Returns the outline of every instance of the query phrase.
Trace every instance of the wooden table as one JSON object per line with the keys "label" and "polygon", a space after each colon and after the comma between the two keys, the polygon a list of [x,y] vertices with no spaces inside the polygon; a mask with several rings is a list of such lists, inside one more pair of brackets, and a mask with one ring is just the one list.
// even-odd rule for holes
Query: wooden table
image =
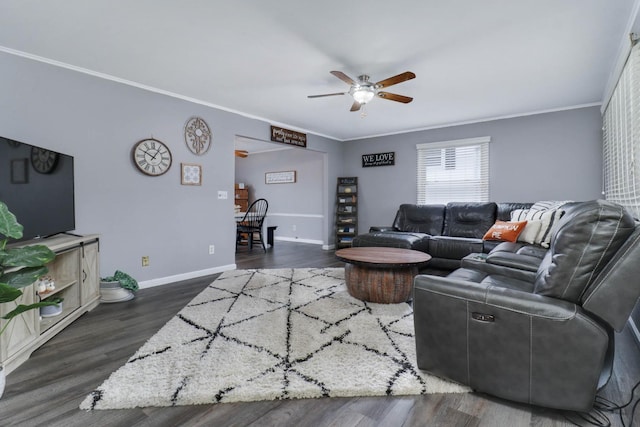
{"label": "wooden table", "polygon": [[418,273],[419,266],[426,264],[432,257],[423,252],[408,249],[381,247],[353,247],[338,250],[335,254],[338,259],[345,262],[345,280],[348,292],[355,298],[376,303],[398,303],[405,302],[410,298],[413,284],[413,279]]}

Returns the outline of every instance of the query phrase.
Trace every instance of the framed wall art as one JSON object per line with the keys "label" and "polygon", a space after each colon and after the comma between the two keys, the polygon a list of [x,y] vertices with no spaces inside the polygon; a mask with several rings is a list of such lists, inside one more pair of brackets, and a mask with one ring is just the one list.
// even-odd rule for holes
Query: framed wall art
{"label": "framed wall art", "polygon": [[212,139],[212,133],[206,122],[201,117],[192,117],[186,122],[184,132],[185,142],[188,148],[193,154],[202,155],[208,151],[211,145]]}
{"label": "framed wall art", "polygon": [[265,184],[273,184],[292,183],[296,183],[296,171],[283,171],[279,172],[269,172],[265,173]]}
{"label": "framed wall art", "polygon": [[202,181],[202,169],[201,165],[185,163],[181,163],[181,185],[201,185]]}

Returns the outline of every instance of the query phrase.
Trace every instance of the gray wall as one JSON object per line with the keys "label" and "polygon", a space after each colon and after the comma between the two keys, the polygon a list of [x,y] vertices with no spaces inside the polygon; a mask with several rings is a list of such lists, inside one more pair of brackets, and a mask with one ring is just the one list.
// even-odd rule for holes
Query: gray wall
{"label": "gray wall", "polygon": [[[319,244],[327,244],[323,233],[326,207],[323,200],[320,196],[323,192],[323,183],[325,154],[305,149],[292,148],[290,149],[253,154],[245,158],[236,158],[236,182],[242,182],[249,187],[250,202],[260,198],[265,198],[269,203],[268,216],[266,221],[269,226],[277,226],[274,239],[279,240],[296,241]],[[265,172],[296,171],[296,182],[281,184],[265,184]]]}
{"label": "gray wall", "polygon": [[[0,52],[0,136],[67,153],[75,157],[76,215],[77,233],[101,235],[101,274],[106,275],[120,269],[151,285],[235,267],[234,251],[233,186],[235,179],[234,140],[237,135],[264,140],[269,136],[269,123]],[[269,194],[275,205],[272,212],[299,215],[280,219],[302,221],[302,215],[316,216],[307,236],[305,223],[296,224],[298,233],[292,233],[292,222],[284,223],[276,236],[322,241],[326,248],[333,243],[336,177],[341,176],[359,176],[360,232],[372,225],[390,224],[399,204],[416,201],[415,144],[488,135],[491,139],[491,197],[495,200],[534,200],[555,198],[588,199],[599,197],[601,178],[601,117],[595,107],[576,110],[431,130],[343,143],[308,134],[308,150],[324,153],[321,167],[317,158],[311,158],[309,181],[301,152],[289,165],[283,158],[273,158],[264,170],[298,170],[300,183],[292,186],[282,184],[282,194]],[[160,139],[170,146],[174,160],[171,170],[161,177],[151,178],[138,172],[131,163],[131,150],[135,142],[150,137]],[[203,156],[196,156],[189,152],[183,140],[183,125],[192,115],[206,119],[214,134],[213,147]],[[396,166],[361,169],[361,154],[396,151]],[[203,186],[181,186],[179,172],[181,162],[202,164]],[[142,268],[140,262],[143,255],[150,256],[150,267]],[[228,191],[228,200],[217,200],[217,190]],[[285,202],[289,190],[297,193],[290,201],[295,208]],[[215,244],[215,255],[208,255],[209,244]],[[258,188],[258,195],[276,190]]]}
{"label": "gray wall", "polygon": [[[205,274],[235,267],[235,224],[233,216],[234,140],[237,134],[260,139],[268,138],[270,130],[268,123],[19,57],[0,52],[0,136],[67,153],[75,157],[76,232],[82,234],[97,233],[101,235],[101,276],[111,274],[117,269],[123,270],[149,285]],[[148,137],[158,138],[168,145],[173,155],[173,165],[168,173],[159,177],[148,177],[137,171],[131,162],[131,150],[135,142]],[[330,166],[325,167],[321,193],[314,195],[330,208],[327,182],[334,183],[341,165],[342,145],[326,138],[308,134],[308,148],[326,153]],[[214,135],[212,148],[204,156],[197,156],[188,151],[183,138],[183,126],[191,116],[200,116],[210,125]],[[202,164],[202,186],[184,186],[180,184],[180,162]],[[327,219],[323,218],[321,240],[328,241],[332,232]],[[228,191],[229,199],[217,200],[217,190]],[[150,256],[150,267],[141,267],[142,255]],[[209,244],[215,244],[215,255],[208,255]]]}
{"label": "gray wall", "polygon": [[[344,176],[359,176],[359,233],[365,233],[372,225],[391,225],[398,206],[403,203],[416,203],[417,195],[416,172],[416,144],[486,136],[491,137],[490,150],[490,199],[496,201],[531,201],[555,199],[588,200],[601,197],[602,170],[602,121],[598,106],[515,118],[346,142]],[[361,168],[361,155],[390,151],[396,152],[395,166]]]}

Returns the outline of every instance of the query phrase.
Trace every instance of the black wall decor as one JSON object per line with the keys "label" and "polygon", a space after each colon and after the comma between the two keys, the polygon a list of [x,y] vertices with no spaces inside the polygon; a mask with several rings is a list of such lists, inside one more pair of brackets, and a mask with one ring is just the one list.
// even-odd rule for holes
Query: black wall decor
{"label": "black wall decor", "polygon": [[362,155],[362,167],[387,166],[395,164],[395,152],[389,152],[385,153],[381,153],[369,154]]}

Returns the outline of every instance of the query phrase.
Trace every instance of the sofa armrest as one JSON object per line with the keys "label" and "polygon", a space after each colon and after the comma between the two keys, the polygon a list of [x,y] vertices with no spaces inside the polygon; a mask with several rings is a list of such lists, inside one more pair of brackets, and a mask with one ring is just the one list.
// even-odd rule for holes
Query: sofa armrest
{"label": "sofa armrest", "polygon": [[399,231],[396,227],[392,226],[372,226],[369,228],[369,232],[378,232],[395,231]]}
{"label": "sofa armrest", "polygon": [[500,251],[498,252],[490,253],[486,259],[486,263],[493,264],[510,268],[532,272],[537,272],[537,271],[542,259],[531,255],[524,255],[513,253]]}

